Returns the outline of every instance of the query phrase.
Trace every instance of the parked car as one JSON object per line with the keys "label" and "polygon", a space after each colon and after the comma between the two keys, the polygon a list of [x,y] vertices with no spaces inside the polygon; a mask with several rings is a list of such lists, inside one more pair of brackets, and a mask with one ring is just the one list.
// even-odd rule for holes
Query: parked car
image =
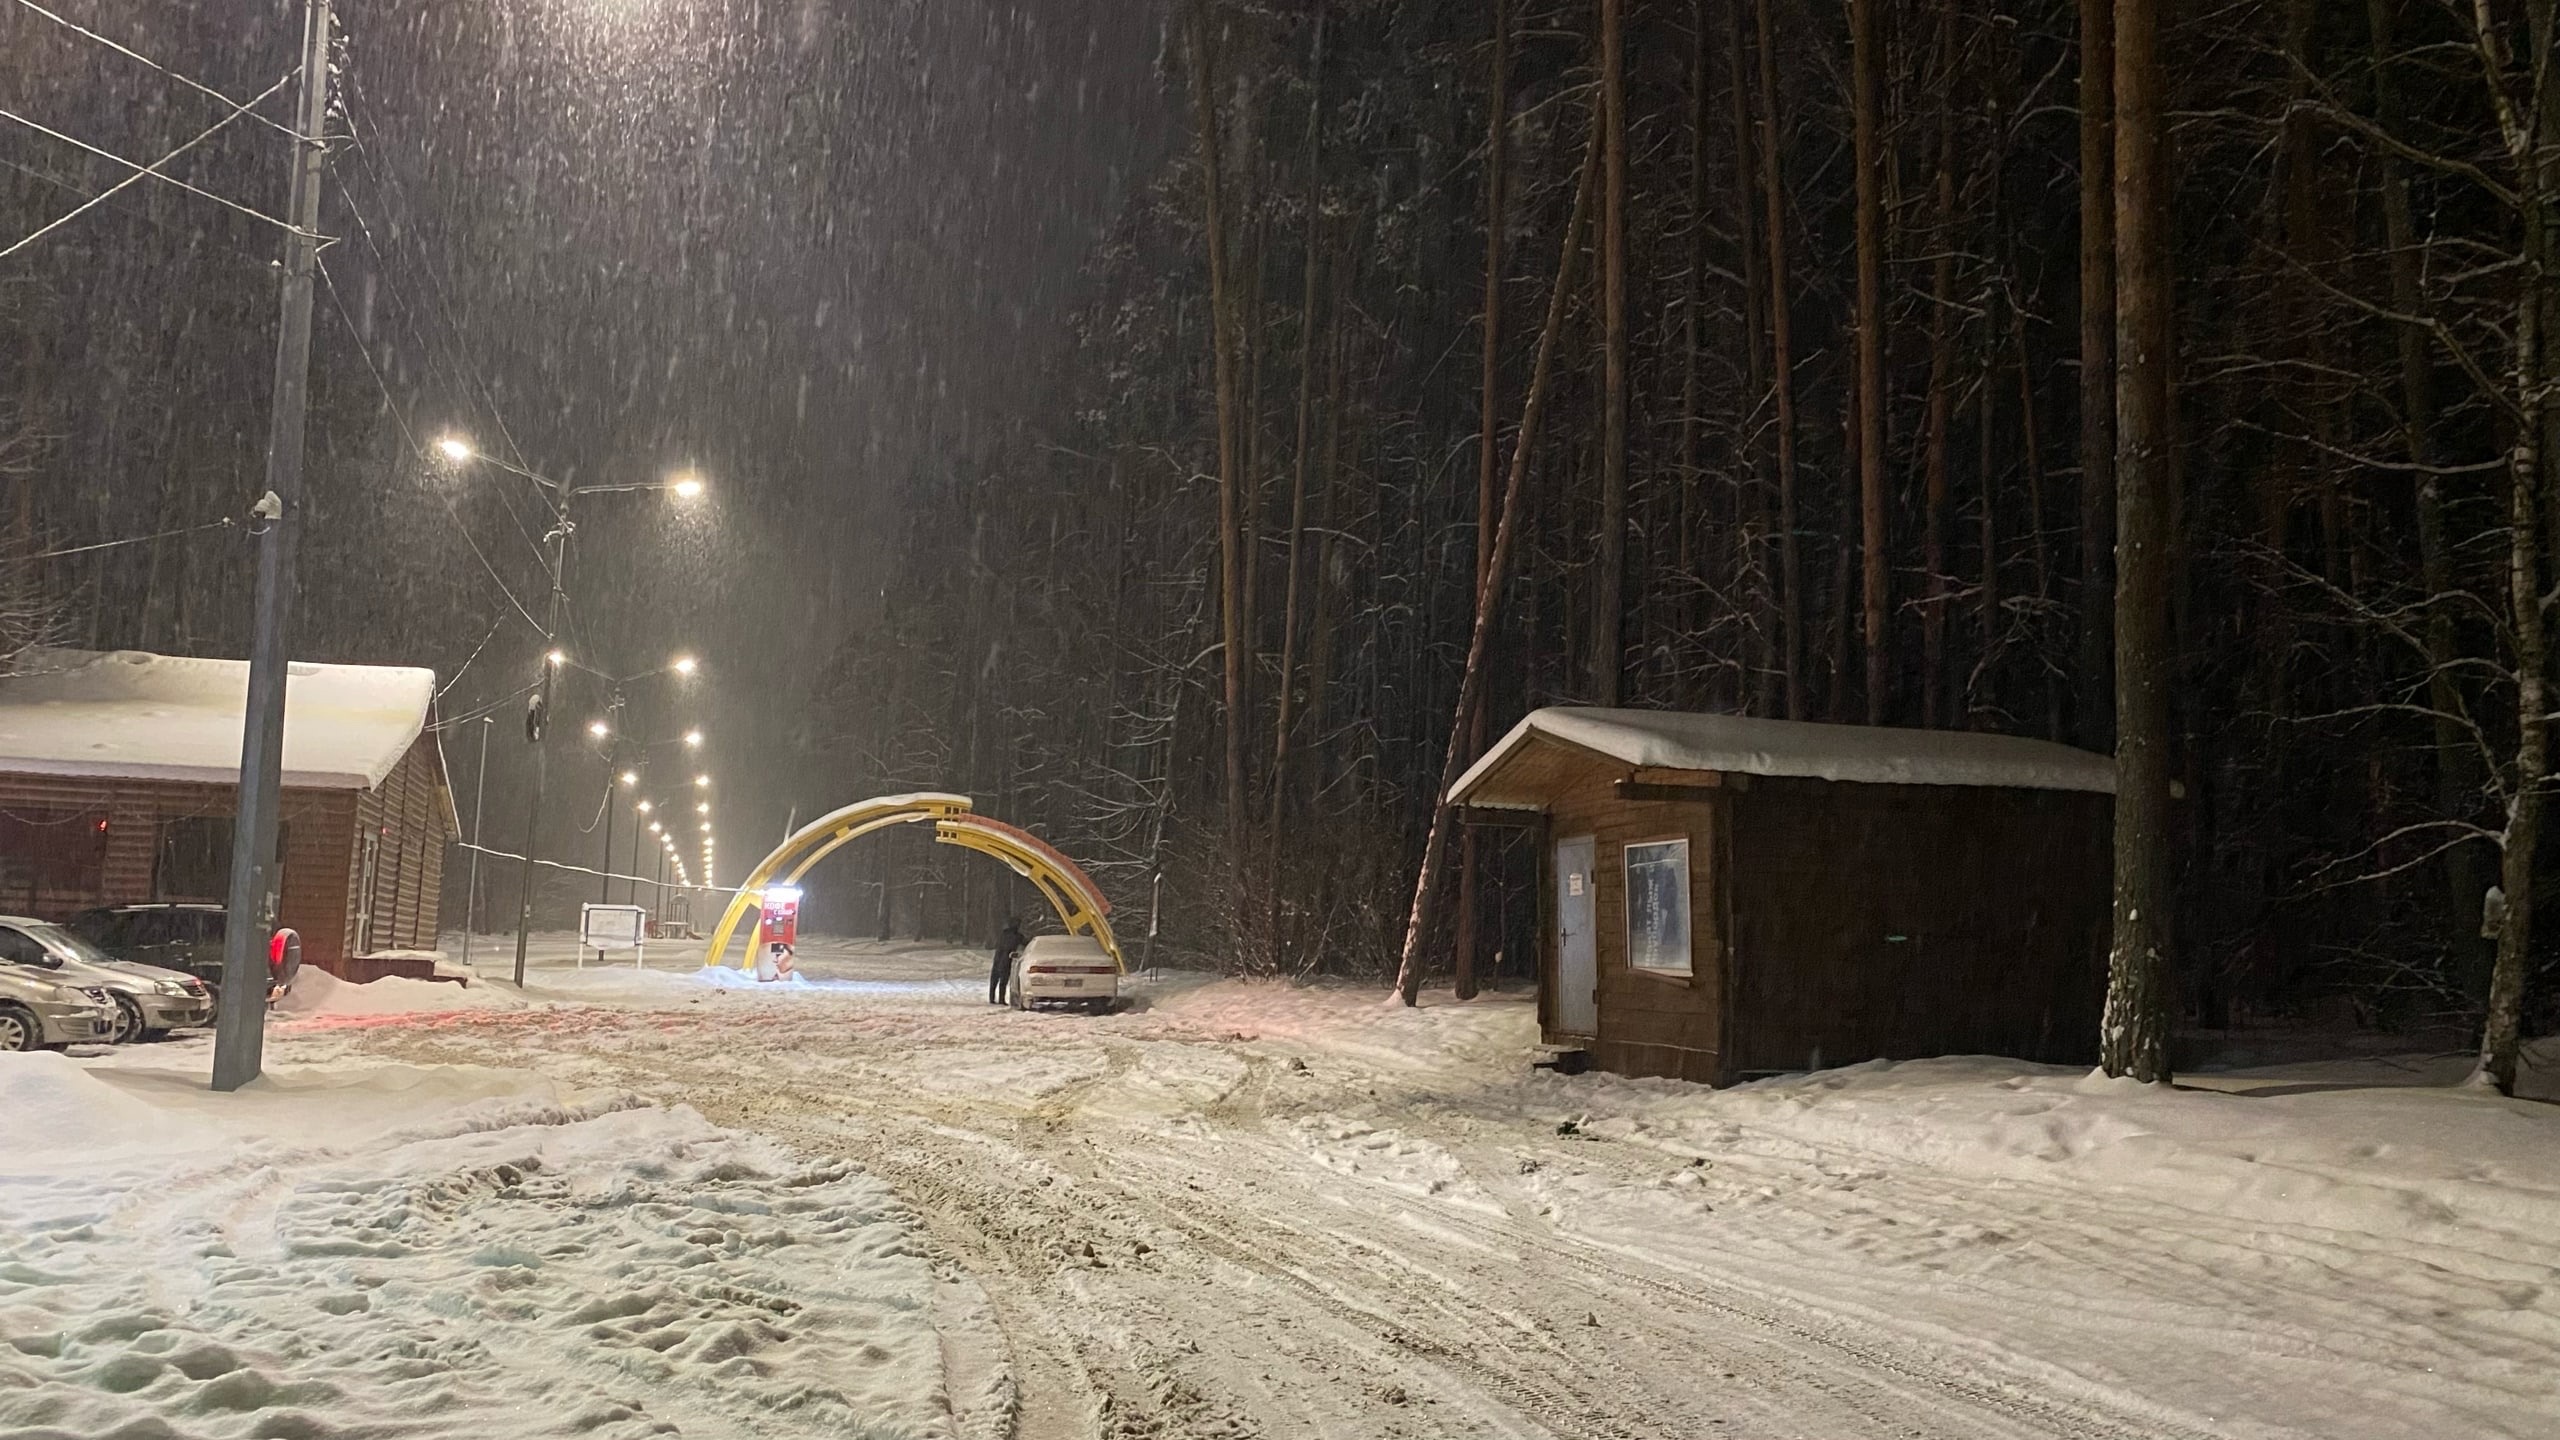
{"label": "parked car", "polygon": [[114,958],[191,974],[217,994],[221,983],[227,916],[224,906],[207,903],[153,903],[91,909],[74,916],[68,928]]}
{"label": "parked car", "polygon": [[1118,1000],[1119,969],[1097,939],[1081,935],[1042,935],[1030,939],[1015,962],[1011,991],[1014,1008],[1029,1010],[1043,1004],[1079,1005],[1098,1013],[1108,1012]]}
{"label": "parked car", "polygon": [[110,1040],[119,1025],[119,1010],[106,987],[81,981],[68,964],[31,942],[0,945],[0,1052],[15,1052]]}
{"label": "parked car", "polygon": [[0,960],[45,970],[60,982],[105,990],[117,1014],[111,1038],[116,1043],[163,1038],[172,1030],[210,1025],[214,1010],[210,989],[193,976],[114,958],[62,926],[24,917],[0,916]]}

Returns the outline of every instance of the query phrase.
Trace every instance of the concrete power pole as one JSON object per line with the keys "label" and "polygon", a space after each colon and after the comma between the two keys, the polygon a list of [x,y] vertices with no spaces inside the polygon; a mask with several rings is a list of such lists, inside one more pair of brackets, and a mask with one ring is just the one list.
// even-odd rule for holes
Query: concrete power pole
{"label": "concrete power pole", "polygon": [[214,1091],[234,1091],[261,1075],[266,982],[266,951],[276,920],[281,769],[290,635],[296,588],[295,549],[303,513],[303,467],[309,368],[332,27],[331,0],[309,0],[288,214],[291,221],[282,276],[281,311],[265,492],[252,511],[260,523],[250,666],[212,1084]]}

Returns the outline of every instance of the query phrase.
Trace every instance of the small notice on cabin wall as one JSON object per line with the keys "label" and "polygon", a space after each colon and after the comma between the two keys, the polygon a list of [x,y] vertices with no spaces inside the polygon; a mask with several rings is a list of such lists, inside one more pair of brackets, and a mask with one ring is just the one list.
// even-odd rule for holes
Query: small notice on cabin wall
{"label": "small notice on cabin wall", "polygon": [[1691,971],[1691,927],[1688,840],[1680,839],[1627,845],[1625,852],[1629,964],[1635,969],[1684,975]]}

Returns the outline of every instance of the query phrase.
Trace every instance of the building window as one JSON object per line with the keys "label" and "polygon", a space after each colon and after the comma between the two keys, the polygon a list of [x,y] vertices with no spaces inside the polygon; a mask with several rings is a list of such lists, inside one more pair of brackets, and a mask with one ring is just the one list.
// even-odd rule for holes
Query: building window
{"label": "building window", "polygon": [[0,901],[25,910],[41,909],[40,894],[91,896],[101,887],[110,826],[107,816],[93,812],[0,810]]}
{"label": "building window", "polygon": [[1633,969],[1667,975],[1692,974],[1691,922],[1690,843],[1684,838],[1631,844],[1625,847],[1625,889],[1629,963]]}

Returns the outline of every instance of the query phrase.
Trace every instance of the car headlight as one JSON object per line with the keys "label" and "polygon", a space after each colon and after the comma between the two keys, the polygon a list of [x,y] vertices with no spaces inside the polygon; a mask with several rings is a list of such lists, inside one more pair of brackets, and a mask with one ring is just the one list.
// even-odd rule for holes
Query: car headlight
{"label": "car headlight", "polygon": [[155,981],[155,987],[160,995],[187,999],[192,993],[184,984],[174,981]]}

